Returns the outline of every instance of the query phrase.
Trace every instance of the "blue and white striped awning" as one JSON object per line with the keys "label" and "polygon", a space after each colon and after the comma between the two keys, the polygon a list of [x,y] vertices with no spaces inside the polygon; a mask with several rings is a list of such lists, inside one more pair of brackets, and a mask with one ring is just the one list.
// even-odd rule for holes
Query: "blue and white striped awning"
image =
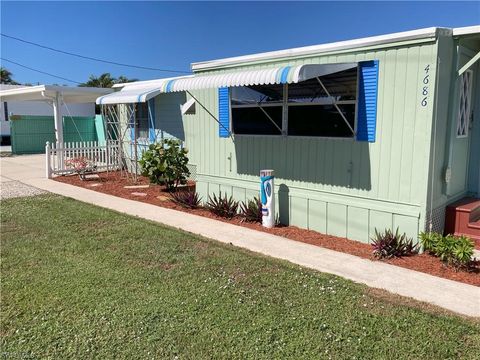
{"label": "blue and white striped awning", "polygon": [[213,88],[247,86],[273,84],[295,83],[351,69],[357,67],[358,63],[319,64],[308,64],[293,66],[285,66],[272,68],[249,70],[221,73],[209,75],[197,75],[130,83],[126,84],[120,91],[101,97],[97,99],[97,104],[108,104],[145,102],[161,93],[177,92]]}

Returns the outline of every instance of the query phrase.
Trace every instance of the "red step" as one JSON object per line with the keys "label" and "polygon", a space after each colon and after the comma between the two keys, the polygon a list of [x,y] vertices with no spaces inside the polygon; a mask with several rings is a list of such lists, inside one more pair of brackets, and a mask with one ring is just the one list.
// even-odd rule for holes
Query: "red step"
{"label": "red step", "polygon": [[448,205],[446,211],[445,230],[445,234],[464,235],[470,237],[475,243],[476,248],[480,250],[480,199],[476,198],[464,198],[450,205]]}

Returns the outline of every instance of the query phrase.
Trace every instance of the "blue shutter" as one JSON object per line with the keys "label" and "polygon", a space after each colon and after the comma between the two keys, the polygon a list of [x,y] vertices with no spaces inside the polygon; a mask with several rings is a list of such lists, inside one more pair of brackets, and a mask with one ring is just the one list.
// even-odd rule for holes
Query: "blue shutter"
{"label": "blue shutter", "polygon": [[359,62],[359,77],[357,107],[357,140],[362,141],[375,142],[376,138],[376,127],[377,105],[378,72],[379,64],[377,60],[372,61]]}
{"label": "blue shutter", "polygon": [[225,138],[230,136],[230,105],[229,92],[229,88],[225,87],[218,89],[219,101],[219,137]]}
{"label": "blue shutter", "polygon": [[156,139],[155,128],[155,99],[153,98],[149,100],[148,101],[148,108],[149,128],[149,141],[153,143]]}

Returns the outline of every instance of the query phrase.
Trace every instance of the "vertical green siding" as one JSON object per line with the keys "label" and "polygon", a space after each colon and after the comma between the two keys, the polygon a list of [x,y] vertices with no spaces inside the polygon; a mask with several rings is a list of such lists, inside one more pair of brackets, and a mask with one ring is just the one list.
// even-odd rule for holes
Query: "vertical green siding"
{"label": "vertical green siding", "polygon": [[94,117],[77,117],[63,116],[63,120],[64,142],[74,142],[93,141],[97,141],[97,132]]}
{"label": "vertical green siding", "polygon": [[[435,85],[436,44],[431,43],[378,50],[291,60],[288,64],[348,62],[379,59],[379,79],[377,117],[377,139],[375,143],[358,142],[352,139],[337,139],[298,137],[235,136],[233,141],[229,138],[218,138],[218,124],[199,106],[195,115],[184,116],[185,140],[190,152],[191,162],[197,166],[199,192],[203,195],[220,190],[222,185],[233,187],[233,195],[242,200],[245,195],[241,188],[257,194],[258,174],[263,167],[275,169],[279,216],[282,222],[353,239],[367,242],[376,227],[381,229],[396,226],[411,236],[416,236],[424,216],[428,175],[433,103],[434,92],[430,93],[427,106],[421,106],[424,67],[430,65],[430,87]],[[212,90],[194,91],[194,96],[211,112],[218,115],[218,91]],[[243,66],[234,69],[267,67],[261,65]],[[267,66],[286,65],[288,62],[275,62]]]}
{"label": "vertical green siding", "polygon": [[[20,115],[13,118],[17,120],[11,120],[11,130],[12,152],[16,154],[23,154],[44,153],[46,142],[56,142],[54,119],[52,116],[30,116]],[[69,142],[92,141],[97,141],[97,132],[95,126],[95,119],[92,117],[63,117],[64,142]]]}
{"label": "vertical green siding", "polygon": [[167,138],[174,138],[182,140],[185,140],[185,136],[180,105],[186,103],[186,97],[184,93],[171,93],[167,94],[164,94],[155,98],[155,137],[157,141]]}
{"label": "vertical green siding", "polygon": [[100,145],[101,144],[105,144],[106,138],[104,121],[102,115],[96,115],[94,120],[96,133],[97,139]]}
{"label": "vertical green siding", "polygon": [[11,132],[12,153],[17,154],[24,154],[45,153],[45,145],[47,141],[51,142],[55,142],[55,130],[53,117],[49,116],[15,116],[10,120]]}
{"label": "vertical green siding", "polygon": [[480,66],[477,64],[474,68],[474,75],[476,79],[474,91],[472,100],[473,100],[472,104],[474,107],[474,111],[473,118],[478,120],[473,122],[473,125],[470,133],[471,139],[470,151],[469,168],[468,191],[480,198],[480,121],[477,119],[480,119]]}
{"label": "vertical green siding", "polygon": [[[468,138],[456,138],[457,115],[459,100],[459,83],[457,70],[469,59],[461,48],[462,43],[447,36],[440,36],[438,40],[438,57],[440,61],[439,69],[438,92],[436,96],[437,111],[432,130],[431,152],[430,156],[432,166],[430,170],[428,196],[426,215],[426,222],[428,227],[431,218],[434,230],[443,231],[443,224],[446,205],[466,195],[469,189],[467,177],[473,173],[472,166],[478,171],[480,164],[472,165],[469,161],[469,153],[472,160],[472,146],[478,146],[475,133],[470,133]],[[446,182],[446,169],[450,169],[450,182]],[[480,47],[471,47],[472,53],[479,51]],[[477,106],[477,113],[480,113]]]}

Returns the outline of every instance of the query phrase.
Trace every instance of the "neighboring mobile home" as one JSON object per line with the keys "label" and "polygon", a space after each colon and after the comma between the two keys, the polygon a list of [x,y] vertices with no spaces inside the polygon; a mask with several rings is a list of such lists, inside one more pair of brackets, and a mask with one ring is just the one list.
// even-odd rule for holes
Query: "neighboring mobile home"
{"label": "neighboring mobile home", "polygon": [[387,35],[197,63],[191,65],[195,75],[125,84],[118,92],[97,99],[104,109],[117,110],[123,128],[133,127],[126,136],[149,143],[170,135],[183,140],[190,151],[190,161],[196,172],[197,190],[203,198],[221,191],[243,200],[258,196],[260,169],[274,169],[276,178],[275,183],[278,216],[281,223],[367,242],[375,229],[396,228],[412,237],[431,226],[435,230],[443,230],[446,205],[468,195],[480,196],[480,97],[476,86],[480,81],[478,60],[480,56],[480,26],[455,29],[431,28]]}

